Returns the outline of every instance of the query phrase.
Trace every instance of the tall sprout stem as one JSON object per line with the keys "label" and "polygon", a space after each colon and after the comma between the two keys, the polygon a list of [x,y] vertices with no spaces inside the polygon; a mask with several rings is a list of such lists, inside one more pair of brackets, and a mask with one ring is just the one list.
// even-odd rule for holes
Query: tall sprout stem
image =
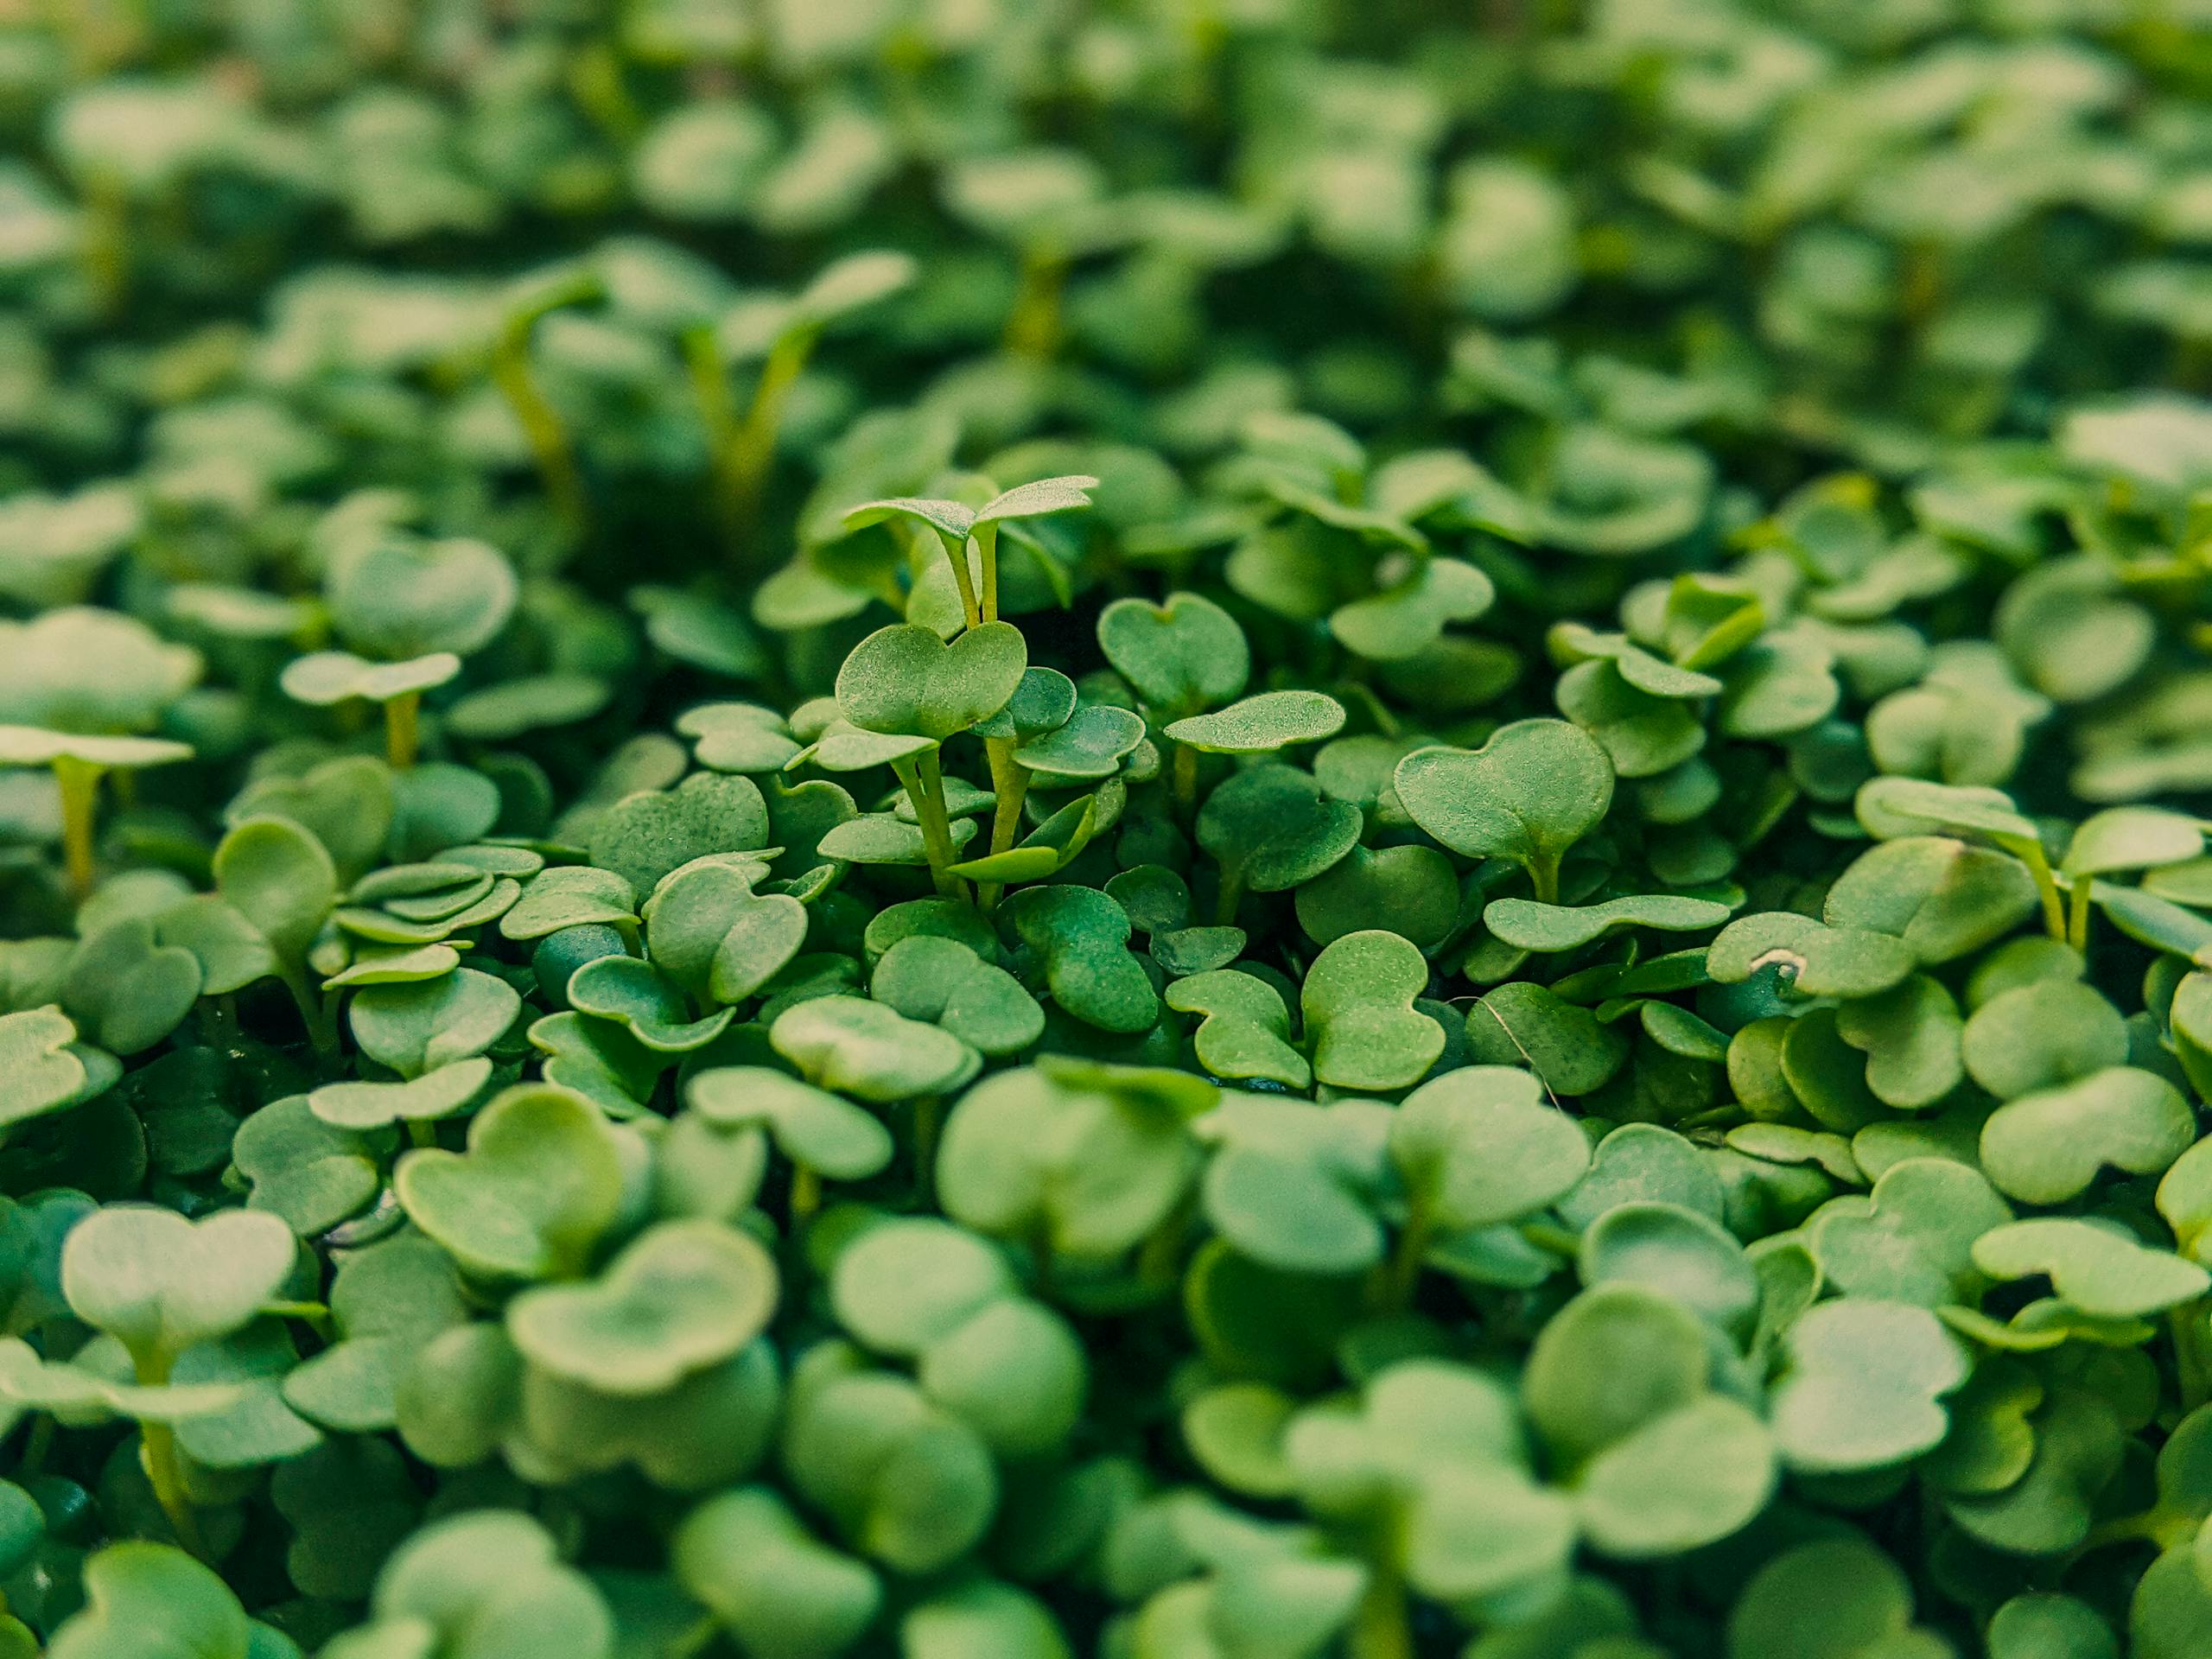
{"label": "tall sprout stem", "polygon": [[[207,1552],[193,1504],[185,1486],[174,1428],[167,1423],[146,1421],[140,1426],[145,1469],[156,1499],[181,1545],[194,1555],[205,1558]],[[135,1378],[142,1387],[162,1388],[170,1381],[171,1362],[157,1351],[147,1350],[132,1351]]]}
{"label": "tall sprout stem", "polygon": [[52,770],[60,794],[67,878],[71,893],[80,901],[91,893],[95,879],[95,819],[98,787],[104,768],[72,756],[60,756],[52,761]]}
{"label": "tall sprout stem", "polygon": [[942,787],[942,774],[934,749],[891,762],[914,809],[933,881],[941,895],[957,898],[965,897],[965,884],[950,871],[954,851]]}
{"label": "tall sprout stem", "polygon": [[[994,855],[1011,850],[1018,836],[1030,779],[1029,772],[1014,759],[1017,738],[987,738],[985,744],[995,796],[994,819],[989,850]],[[1003,891],[1003,883],[983,883],[978,889],[978,905],[988,912],[995,908]]]}
{"label": "tall sprout stem", "polygon": [[2090,925],[2094,883],[2091,877],[2085,874],[2073,878],[2069,898],[2066,938],[2068,943],[2076,950],[2086,950]]}
{"label": "tall sprout stem", "polygon": [[991,522],[977,525],[973,532],[978,551],[982,580],[980,603],[981,620],[987,622],[1000,620],[997,550],[999,524]]}
{"label": "tall sprout stem", "polygon": [[2037,892],[2046,931],[2050,937],[2063,943],[2068,941],[2069,931],[2065,906],[2047,859],[2039,845],[2014,849],[2027,867]]}
{"label": "tall sprout stem", "polygon": [[1023,250],[1019,289],[1004,331],[1003,342],[1008,353],[1038,362],[1051,359],[1058,350],[1062,333],[1062,296],[1068,260],[1056,247],[1039,244]]}
{"label": "tall sprout stem", "polygon": [[710,325],[698,325],[683,332],[681,345],[705,438],[717,518],[734,552],[744,531],[743,518],[747,486],[740,464],[741,428],[715,328]]}
{"label": "tall sprout stem", "polygon": [[396,770],[405,771],[414,765],[419,752],[421,692],[407,690],[385,701],[383,706],[385,723],[387,762]]}
{"label": "tall sprout stem", "polygon": [[791,330],[776,340],[765,362],[743,420],[731,439],[728,459],[722,464],[729,480],[733,512],[740,536],[749,538],[757,524],[761,501],[775,454],[784,413],[792,387],[810,356],[817,335],[812,327]]}
{"label": "tall sprout stem", "polygon": [[588,526],[588,509],[581,472],[564,421],[537,382],[531,361],[531,346],[538,321],[553,311],[598,297],[602,290],[596,276],[582,273],[513,311],[504,322],[493,349],[491,376],[520,423],[547,492],[565,525],[580,536]]}
{"label": "tall sprout stem", "polygon": [[962,607],[965,625],[971,628],[979,626],[983,618],[966,554],[966,540],[940,533],[940,540],[951,569]]}

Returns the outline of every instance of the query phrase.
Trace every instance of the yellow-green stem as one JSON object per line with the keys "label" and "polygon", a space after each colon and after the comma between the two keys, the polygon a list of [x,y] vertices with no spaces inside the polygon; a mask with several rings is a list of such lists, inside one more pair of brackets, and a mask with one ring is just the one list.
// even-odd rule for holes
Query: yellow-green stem
{"label": "yellow-green stem", "polygon": [[[148,1421],[140,1425],[145,1470],[157,1501],[181,1543],[188,1552],[204,1558],[206,1552],[194,1510],[185,1486],[174,1429],[169,1424]],[[166,1387],[170,1379],[171,1361],[167,1356],[150,1350],[132,1354],[136,1380],[143,1388]]]}
{"label": "yellow-green stem", "polygon": [[1418,1287],[1424,1261],[1433,1236],[1433,1210],[1425,1193],[1415,1192],[1410,1198],[1407,1217],[1391,1258],[1384,1268],[1377,1300],[1383,1312],[1396,1313],[1409,1307]]}
{"label": "yellow-green stem", "polygon": [[999,524],[992,522],[976,526],[973,533],[978,550],[982,583],[980,603],[981,620],[986,622],[999,620],[997,547]]}
{"label": "yellow-green stem", "polygon": [[744,419],[734,437],[732,458],[726,463],[731,480],[734,512],[742,535],[749,536],[756,521],[768,474],[772,465],[784,410],[790,392],[812,352],[816,331],[804,327],[777,339],[766,359]]}
{"label": "yellow-green stem", "polygon": [[709,324],[684,330],[681,343],[705,438],[718,518],[734,550],[742,530],[746,484],[739,467],[741,429],[715,329]]}
{"label": "yellow-green stem", "polygon": [[904,757],[891,763],[913,808],[933,880],[940,893],[953,897],[960,896],[960,882],[947,868],[953,861],[950,830],[943,810],[941,795],[934,794],[925,781],[919,760],[925,757],[934,763],[934,752],[925,752],[925,757]]}
{"label": "yellow-green stem", "polygon": [[1023,251],[1019,289],[1003,335],[1006,349],[1014,355],[1039,361],[1051,358],[1057,351],[1061,335],[1061,296],[1068,262],[1057,248],[1038,245]]}
{"label": "yellow-green stem", "polygon": [[2069,896],[2066,941],[2077,950],[2086,950],[2090,925],[2093,887],[2092,879],[2085,874],[2074,878]]}
{"label": "yellow-green stem", "polygon": [[[1011,737],[986,739],[985,747],[995,793],[994,821],[989,850],[994,855],[1012,849],[1019,832],[1031,774],[1014,759],[1017,739]],[[987,912],[994,909],[1003,890],[1003,883],[991,882],[978,887],[978,905]]]}
{"label": "yellow-green stem", "polygon": [[1198,776],[1198,752],[1187,744],[1178,742],[1173,745],[1172,768],[1172,785],[1174,798],[1180,814],[1187,823],[1196,813]]}
{"label": "yellow-green stem", "polygon": [[1536,901],[1544,904],[1557,904],[1559,895],[1559,857],[1554,855],[1540,855],[1530,861],[1529,868]]}
{"label": "yellow-green stem", "polygon": [[951,569],[962,606],[965,625],[971,628],[979,626],[982,619],[978,599],[966,556],[965,538],[956,538],[940,532],[940,540]]}
{"label": "yellow-green stem", "polygon": [[383,706],[385,722],[386,753],[389,764],[396,770],[407,770],[414,765],[419,753],[420,737],[419,723],[421,692],[407,690],[385,701]]}
{"label": "yellow-green stem", "polygon": [[102,168],[84,181],[82,199],[83,221],[81,255],[87,280],[100,315],[112,317],[124,308],[130,285],[130,215],[129,200],[121,181]]}
{"label": "yellow-green stem", "polygon": [[2069,935],[2065,908],[2049,864],[2039,847],[2028,851],[2024,858],[2037,891],[2047,932],[2050,938],[2064,943]]}
{"label": "yellow-green stem", "polygon": [[621,60],[612,44],[601,39],[582,48],[569,62],[568,84],[576,103],[602,134],[622,149],[628,149],[647,123],[623,79]]}
{"label": "yellow-green stem", "polygon": [[819,1172],[805,1164],[795,1164],[793,1170],[789,1198],[789,1217],[794,1230],[808,1223],[818,1211],[822,1203],[823,1185]]}
{"label": "yellow-green stem", "polygon": [[579,275],[507,317],[493,353],[491,376],[520,423],[548,493],[564,524],[579,535],[588,524],[588,506],[580,469],[563,417],[537,385],[530,361],[530,350],[537,323],[554,310],[595,298],[601,290],[596,277]]}
{"label": "yellow-green stem", "polygon": [[944,1109],[942,1096],[933,1095],[918,1097],[913,1104],[912,1129],[918,1197],[927,1203],[933,1190],[934,1167],[942,1126]]}
{"label": "yellow-green stem", "polygon": [[1356,1611],[1346,1649],[1351,1659],[1413,1659],[1414,1649],[1404,1583],[1395,1561],[1374,1562],[1368,1588]]}
{"label": "yellow-green stem", "polygon": [[68,755],[54,760],[51,768],[60,796],[66,873],[70,892],[80,901],[91,893],[95,879],[95,820],[97,791],[103,768]]}
{"label": "yellow-green stem", "polygon": [[420,1149],[434,1147],[438,1144],[435,1123],[427,1120],[410,1118],[406,1122],[406,1134],[410,1147]]}

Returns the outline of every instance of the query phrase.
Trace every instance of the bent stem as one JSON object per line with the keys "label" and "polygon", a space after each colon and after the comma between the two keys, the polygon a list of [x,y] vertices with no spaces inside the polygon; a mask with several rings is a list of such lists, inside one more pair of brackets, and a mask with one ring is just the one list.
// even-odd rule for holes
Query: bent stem
{"label": "bent stem", "polygon": [[420,745],[419,716],[422,694],[418,690],[399,694],[384,702],[387,761],[394,770],[404,771],[413,766],[417,757]]}
{"label": "bent stem", "polygon": [[738,462],[741,432],[715,328],[702,323],[683,331],[680,342],[704,433],[715,499],[715,512],[727,540],[734,552],[744,529],[742,519],[746,486]]}
{"label": "bent stem", "polygon": [[817,334],[810,327],[788,332],[775,340],[764,364],[743,421],[731,440],[728,460],[722,464],[728,475],[733,513],[741,536],[749,537],[757,519],[769,469],[772,464],[784,411],[791,390],[810,355]]}
{"label": "bent stem", "polygon": [[52,760],[51,769],[60,793],[67,877],[71,894],[80,901],[91,893],[96,874],[94,833],[97,790],[104,769],[94,764],[66,754]]}
{"label": "bent stem", "polygon": [[[1016,738],[988,738],[984,743],[995,794],[994,820],[989,850],[995,855],[1012,849],[1018,834],[1031,776],[1014,759]],[[995,907],[1003,892],[1003,883],[989,882],[978,887],[978,904],[988,912]]]}
{"label": "bent stem", "polygon": [[588,513],[580,469],[563,417],[536,382],[529,357],[537,323],[553,311],[598,297],[601,290],[597,277],[581,273],[511,314],[503,324],[492,356],[491,376],[520,423],[549,495],[564,524],[579,535],[587,528]]}

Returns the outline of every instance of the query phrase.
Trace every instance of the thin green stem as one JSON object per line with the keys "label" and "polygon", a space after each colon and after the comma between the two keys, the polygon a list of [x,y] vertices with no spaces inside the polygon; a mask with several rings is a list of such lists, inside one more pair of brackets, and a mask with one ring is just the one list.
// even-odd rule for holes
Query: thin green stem
{"label": "thin green stem", "polygon": [[819,1172],[807,1164],[794,1164],[788,1203],[790,1222],[794,1231],[812,1219],[822,1205],[823,1183]]}
{"label": "thin green stem", "polygon": [[302,964],[280,964],[277,976],[298,1007],[310,1041],[319,1054],[327,1058],[335,1055],[339,1046],[336,1018],[337,998],[321,995],[313,988]]}
{"label": "thin green stem", "polygon": [[[1012,849],[1019,833],[1031,773],[1014,759],[1018,739],[1011,737],[986,739],[985,746],[995,794],[994,820],[989,850],[995,855]],[[987,913],[995,908],[1004,889],[1001,882],[982,883],[978,890],[978,904]]]}
{"label": "thin green stem", "polygon": [[[196,1514],[185,1484],[180,1457],[173,1427],[168,1424],[148,1421],[140,1425],[144,1467],[156,1499],[181,1545],[193,1554],[205,1558],[207,1552],[198,1525]],[[151,1349],[132,1353],[136,1381],[144,1388],[165,1387],[170,1380],[171,1362],[167,1356]]]}
{"label": "thin green stem", "polygon": [[1381,1310],[1390,1313],[1402,1312],[1411,1305],[1434,1231],[1433,1207],[1426,1192],[1416,1191],[1410,1196],[1407,1217],[1389,1262],[1384,1267],[1376,1300]]}
{"label": "thin green stem", "polygon": [[698,325],[683,332],[681,344],[704,434],[715,499],[715,512],[734,551],[742,531],[746,484],[739,461],[741,430],[716,332],[711,325]]}
{"label": "thin green stem", "polygon": [[1560,861],[1558,855],[1551,854],[1539,854],[1528,866],[1534,889],[1534,896],[1537,902],[1550,905],[1558,903]]}
{"label": "thin green stem", "polygon": [[111,171],[100,168],[84,181],[81,200],[84,227],[79,243],[85,273],[99,312],[105,316],[113,317],[124,309],[130,284],[131,210],[124,186]]}
{"label": "thin green stem", "polygon": [[817,335],[809,327],[794,330],[776,340],[763,365],[744,419],[734,437],[729,468],[734,509],[741,535],[750,536],[757,520],[768,474],[772,465],[785,409],[791,389],[810,355]]}
{"label": "thin green stem", "polygon": [[1057,352],[1062,334],[1061,301],[1068,261],[1057,247],[1037,244],[1024,250],[1017,294],[1002,336],[1005,347],[1012,355],[1039,361],[1050,359]]}
{"label": "thin green stem", "polygon": [[941,773],[938,791],[932,791],[924,776],[922,763],[925,759],[935,770],[936,753],[932,750],[918,756],[903,757],[891,763],[914,810],[933,880],[939,893],[950,897],[961,897],[961,883],[947,868],[953,861],[953,849],[941,791]]}
{"label": "thin green stem", "polygon": [[2047,933],[2050,938],[2065,943],[2069,938],[2069,929],[2064,906],[2048,861],[2039,847],[2028,850],[2023,856],[2037,890]]}
{"label": "thin green stem", "polygon": [[1370,1584],[1354,1614],[1346,1649],[1350,1659],[1413,1659],[1414,1650],[1405,1586],[1395,1561],[1372,1562]]}
{"label": "thin green stem", "polygon": [[2174,1349],[2177,1384],[2184,1412],[2212,1401],[2212,1298],[2202,1298],[2170,1312],[2167,1321]]}
{"label": "thin green stem", "polygon": [[419,753],[421,691],[411,690],[386,700],[383,705],[385,724],[386,755],[389,764],[396,770],[406,771],[414,765]]}
{"label": "thin green stem", "polygon": [[1177,742],[1173,744],[1171,775],[1173,793],[1180,816],[1187,823],[1196,815],[1198,774],[1198,752],[1187,744]]}
{"label": "thin green stem", "polygon": [[929,1094],[915,1100],[912,1110],[912,1140],[916,1168],[917,1195],[923,1203],[930,1202],[934,1185],[934,1170],[944,1116],[943,1096]]}
{"label": "thin green stem", "polygon": [[54,1418],[42,1414],[34,1417],[13,1473],[15,1478],[19,1481],[41,1473],[52,1451],[58,1433]]}
{"label": "thin green stem", "polygon": [[1233,925],[1244,893],[1245,874],[1242,864],[1224,868],[1217,901],[1215,921],[1217,925],[1226,926]]}
{"label": "thin green stem", "polygon": [[713,1647],[721,1634],[721,1624],[715,1615],[708,1614],[674,1639],[665,1652],[665,1659],[696,1659]]}
{"label": "thin green stem", "polygon": [[71,893],[80,901],[91,893],[96,875],[94,835],[97,791],[103,768],[70,755],[54,758],[51,768],[59,791],[63,823],[63,839],[67,878]]}
{"label": "thin green stem", "polygon": [[2092,909],[2093,880],[2085,874],[2073,878],[2069,894],[2066,939],[2075,950],[2087,950]]}
{"label": "thin green stem", "polygon": [[435,1123],[431,1121],[416,1118],[410,1118],[405,1121],[406,1134],[410,1147],[417,1149],[434,1148],[438,1144]]}
{"label": "thin green stem", "polygon": [[982,580],[980,607],[981,620],[986,621],[999,620],[999,605],[997,548],[999,525],[995,521],[977,525],[973,533],[978,551]]}
{"label": "thin green stem", "polygon": [[965,537],[956,541],[953,537],[939,532],[939,538],[952,571],[958,592],[966,626],[971,628],[977,626],[983,619],[967,558]]}
{"label": "thin green stem", "polygon": [[557,410],[538,385],[531,364],[531,346],[537,322],[553,311],[598,297],[602,289],[595,276],[582,273],[514,311],[505,321],[493,351],[491,376],[515,415],[535,458],[543,482],[564,524],[580,535],[588,524],[588,509],[581,472],[565,424]]}

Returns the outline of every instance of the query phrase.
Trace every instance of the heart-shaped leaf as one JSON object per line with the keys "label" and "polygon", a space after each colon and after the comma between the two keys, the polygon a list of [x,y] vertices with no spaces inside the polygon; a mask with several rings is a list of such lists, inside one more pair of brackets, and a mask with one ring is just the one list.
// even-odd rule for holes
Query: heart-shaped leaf
{"label": "heart-shaped leaf", "polygon": [[602,1392],[621,1395],[651,1395],[735,1354],[764,1330],[778,1302],[779,1281],[773,1260],[751,1236],[716,1221],[665,1222],[637,1237],[589,1284],[537,1287],[515,1299],[506,1319],[514,1343],[534,1365]]}
{"label": "heart-shaped leaf", "polygon": [[1306,1059],[1290,1042],[1290,1016],[1280,993],[1268,982],[1226,968],[1175,980],[1164,993],[1167,1006],[1179,1012],[1200,1014],[1203,1020],[1193,1035],[1193,1048],[1199,1064],[1214,1077],[1231,1080],[1264,1079],[1301,1091],[1311,1084],[1312,1071]]}
{"label": "heart-shaped leaf", "polygon": [[1614,771],[1601,747],[1577,728],[1562,721],[1531,720],[1503,726],[1480,750],[1427,749],[1408,755],[1398,763],[1394,779],[1397,795],[1416,823],[1446,847],[1469,857],[1503,857],[1531,872],[1541,902],[1556,899],[1556,871],[1566,851],[1601,822],[1612,799]]}
{"label": "heart-shaped leaf", "polygon": [[297,1248],[290,1228],[275,1216],[244,1211],[221,1211],[195,1222],[168,1211],[136,1205],[111,1206],[81,1220],[71,1231],[61,1258],[61,1287],[75,1316],[161,1365],[196,1344],[219,1339],[244,1326],[273,1298],[293,1268]]}
{"label": "heart-shaped leaf", "polygon": [[1243,692],[1249,678],[1249,652],[1241,626],[1214,602],[1198,594],[1178,592],[1157,606],[1138,599],[1118,599],[1101,609],[1096,625],[1097,640],[1108,660],[1149,708],[1164,719],[1177,719],[1232,701]]}
{"label": "heart-shaped leaf", "polygon": [[685,1099],[700,1117],[722,1129],[763,1128],[772,1136],[779,1151],[794,1163],[837,1180],[859,1180],[878,1173],[890,1163],[894,1150],[891,1135],[874,1116],[839,1096],[766,1066],[717,1066],[693,1074],[685,1088]]}
{"label": "heart-shaped leaf", "polygon": [[1301,993],[1303,1015],[1312,1048],[1314,1076],[1339,1089],[1394,1090],[1419,1081],[1442,1052],[1446,1036],[1439,1024],[1411,1006],[1427,987],[1428,965],[1411,943],[1386,931],[1369,930],[1345,935],[1325,948],[1309,968]]}
{"label": "heart-shaped leaf", "polygon": [[991,622],[965,631],[949,645],[929,629],[905,623],[886,627],[868,637],[849,654],[838,674],[836,695],[840,709],[854,725],[868,731],[941,740],[967,729],[1004,707],[1020,685],[1027,665],[1027,648],[1020,631],[1007,623]]}
{"label": "heart-shaped leaf", "polygon": [[460,969],[438,979],[367,986],[354,995],[348,1015],[355,1039],[371,1057],[410,1080],[481,1054],[509,1030],[521,1009],[520,997],[504,979],[473,969]]}
{"label": "heart-shaped leaf", "polygon": [[466,1154],[430,1147],[403,1156],[394,1172],[394,1192],[414,1224],[448,1250],[465,1271],[485,1278],[529,1280],[575,1274],[592,1244],[615,1217],[623,1191],[623,1165],[617,1142],[600,1112],[582,1096],[556,1086],[524,1085],[503,1091],[471,1122]]}
{"label": "heart-shaped leaf", "polygon": [[943,1027],[906,1018],[887,1005],[855,996],[831,995],[802,1001],[778,1016],[769,1033],[772,1046],[815,1084],[880,1103],[944,1093],[967,1082],[980,1066],[981,1058],[972,1047]]}
{"label": "heart-shaped leaf", "polygon": [[599,817],[593,828],[590,844],[591,863],[626,880],[634,892],[650,893],[661,879],[696,858],[713,854],[755,849],[768,847],[769,816],[759,786],[749,778],[705,772],[691,776],[672,791],[645,791],[624,797]]}

